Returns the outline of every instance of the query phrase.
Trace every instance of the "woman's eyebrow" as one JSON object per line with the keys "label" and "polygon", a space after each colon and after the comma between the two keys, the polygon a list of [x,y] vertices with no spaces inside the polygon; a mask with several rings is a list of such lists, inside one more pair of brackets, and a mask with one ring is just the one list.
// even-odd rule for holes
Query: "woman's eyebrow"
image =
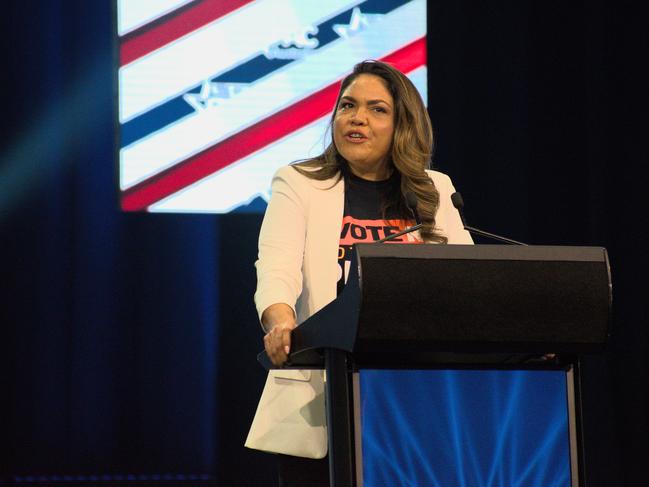
{"label": "woman's eyebrow", "polygon": [[375,99],[373,100],[368,100],[367,103],[368,105],[372,105],[380,103],[390,106],[390,102],[389,104],[387,101],[380,99]]}
{"label": "woman's eyebrow", "polygon": [[[383,103],[389,106],[392,106],[388,102],[382,99],[374,99],[372,100],[368,100],[367,103],[369,105],[374,105],[379,103]],[[355,102],[357,101],[354,97],[347,95],[341,97],[341,101],[346,100],[353,101],[351,102]]]}

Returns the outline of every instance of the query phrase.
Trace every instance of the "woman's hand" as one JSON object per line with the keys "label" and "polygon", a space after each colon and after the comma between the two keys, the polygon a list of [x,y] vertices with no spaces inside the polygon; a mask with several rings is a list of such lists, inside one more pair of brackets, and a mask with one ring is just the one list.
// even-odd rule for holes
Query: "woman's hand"
{"label": "woman's hand", "polygon": [[287,360],[290,349],[290,342],[291,332],[296,326],[296,321],[294,313],[291,307],[284,303],[278,303],[270,306],[262,313],[262,324],[268,332],[264,337],[264,344],[265,350],[271,361],[274,365],[279,366],[283,365]]}

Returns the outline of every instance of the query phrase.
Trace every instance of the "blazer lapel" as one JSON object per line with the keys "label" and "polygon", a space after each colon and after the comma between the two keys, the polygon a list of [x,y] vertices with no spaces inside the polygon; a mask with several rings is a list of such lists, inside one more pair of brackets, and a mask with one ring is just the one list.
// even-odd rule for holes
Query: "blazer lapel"
{"label": "blazer lapel", "polygon": [[310,202],[308,225],[305,246],[305,283],[309,285],[309,311],[311,315],[336,298],[336,284],[338,280],[339,268],[337,260],[338,248],[344,208],[344,182],[342,178],[332,187],[333,180],[318,181],[314,188]]}

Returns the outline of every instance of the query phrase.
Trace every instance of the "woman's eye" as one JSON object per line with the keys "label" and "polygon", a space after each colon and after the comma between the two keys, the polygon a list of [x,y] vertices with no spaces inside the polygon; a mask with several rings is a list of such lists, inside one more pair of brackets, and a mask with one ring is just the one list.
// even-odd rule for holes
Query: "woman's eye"
{"label": "woman's eye", "polygon": [[353,105],[349,102],[344,102],[340,104],[340,109],[344,109],[349,108]]}
{"label": "woman's eye", "polygon": [[375,107],[375,111],[382,113],[386,113],[386,109],[382,107]]}

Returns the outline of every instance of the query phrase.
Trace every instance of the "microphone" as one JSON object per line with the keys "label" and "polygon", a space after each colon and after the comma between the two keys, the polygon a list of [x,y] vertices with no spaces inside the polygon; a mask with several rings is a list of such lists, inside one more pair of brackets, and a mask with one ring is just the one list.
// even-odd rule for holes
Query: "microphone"
{"label": "microphone", "polygon": [[405,195],[405,199],[407,207],[412,212],[414,217],[417,224],[422,224],[417,210],[418,202],[416,194],[412,191],[408,191]]}
{"label": "microphone", "polygon": [[422,224],[417,210],[418,201],[415,193],[409,190],[405,195],[405,199],[408,209],[412,212],[415,219],[416,225],[407,228],[395,234],[390,235],[382,239],[373,243],[383,243],[397,238],[401,236],[415,231],[421,228]]}
{"label": "microphone", "polygon": [[504,237],[481,230],[467,225],[463,212],[464,204],[462,196],[459,192],[456,192],[451,195],[451,199],[454,206],[457,209],[461,219],[464,229],[473,234],[489,238],[509,244],[527,246],[528,244]]}

